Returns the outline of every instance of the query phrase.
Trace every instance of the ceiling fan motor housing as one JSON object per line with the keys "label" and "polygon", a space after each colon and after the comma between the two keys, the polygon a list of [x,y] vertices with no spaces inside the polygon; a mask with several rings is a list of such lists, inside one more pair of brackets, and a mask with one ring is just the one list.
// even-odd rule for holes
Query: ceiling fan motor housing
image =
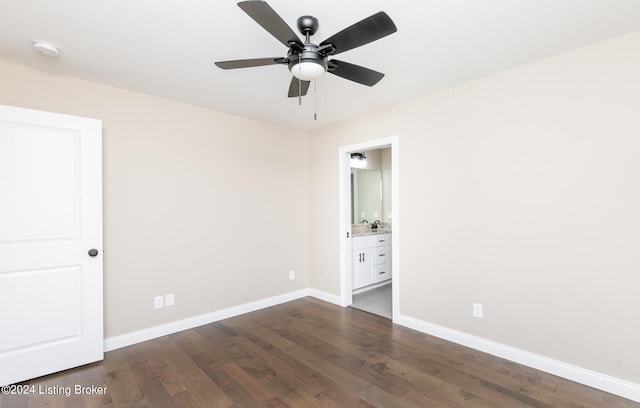
{"label": "ceiling fan motor housing", "polygon": [[297,23],[297,27],[300,33],[306,36],[308,33],[309,36],[314,35],[319,27],[319,23],[318,19],[312,16],[306,15],[298,18]]}

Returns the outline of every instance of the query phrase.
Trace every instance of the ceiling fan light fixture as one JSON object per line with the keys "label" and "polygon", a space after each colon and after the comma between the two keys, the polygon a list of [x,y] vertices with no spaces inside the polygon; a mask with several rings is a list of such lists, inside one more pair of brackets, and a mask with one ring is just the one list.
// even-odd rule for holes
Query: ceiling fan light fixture
{"label": "ceiling fan light fixture", "polygon": [[319,78],[326,73],[326,68],[321,64],[315,61],[302,61],[292,65],[291,69],[291,73],[297,78],[301,80],[308,81],[314,80]]}

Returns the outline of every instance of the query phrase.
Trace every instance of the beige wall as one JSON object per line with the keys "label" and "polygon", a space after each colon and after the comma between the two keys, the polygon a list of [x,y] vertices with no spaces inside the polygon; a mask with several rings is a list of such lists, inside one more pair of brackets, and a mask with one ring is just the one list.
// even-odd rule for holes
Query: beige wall
{"label": "beige wall", "polygon": [[[105,336],[110,337],[308,287],[306,137],[302,132],[80,80],[0,62],[0,104],[99,118],[103,121]],[[153,296],[175,292],[176,306],[153,310]],[[296,270],[296,280],[289,281],[289,270]]]}
{"label": "beige wall", "polygon": [[[338,147],[395,135],[399,135],[399,213],[401,217],[400,310],[402,314],[640,384],[640,330],[638,324],[640,305],[640,123],[640,36],[638,32],[462,85],[310,133],[309,171],[310,281],[311,287],[339,295]],[[471,314],[473,301],[484,304],[484,319],[474,319]]]}

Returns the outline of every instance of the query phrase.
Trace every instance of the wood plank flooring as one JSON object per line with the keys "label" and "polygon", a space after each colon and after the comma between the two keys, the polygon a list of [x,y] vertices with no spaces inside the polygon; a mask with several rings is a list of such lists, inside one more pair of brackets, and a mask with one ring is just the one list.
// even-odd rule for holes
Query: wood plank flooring
{"label": "wood plank flooring", "polygon": [[[33,385],[36,392],[23,395],[0,395],[0,408],[35,407],[348,407],[448,407],[505,407],[574,408],[579,407],[640,408],[640,404],[408,329],[392,324],[390,320],[351,308],[342,308],[311,298],[305,298],[106,353],[104,361],[33,380],[23,384]],[[76,385],[87,387],[107,387],[105,395],[75,394]],[[57,394],[38,392],[38,389],[57,390]]]}

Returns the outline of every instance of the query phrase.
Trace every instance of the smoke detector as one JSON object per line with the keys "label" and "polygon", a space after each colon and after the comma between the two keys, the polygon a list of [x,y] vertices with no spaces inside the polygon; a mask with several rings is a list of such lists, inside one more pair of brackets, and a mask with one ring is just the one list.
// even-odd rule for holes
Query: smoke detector
{"label": "smoke detector", "polygon": [[50,42],[41,40],[35,40],[32,42],[32,46],[37,53],[44,56],[52,58],[58,57],[60,53],[59,48],[54,44]]}

